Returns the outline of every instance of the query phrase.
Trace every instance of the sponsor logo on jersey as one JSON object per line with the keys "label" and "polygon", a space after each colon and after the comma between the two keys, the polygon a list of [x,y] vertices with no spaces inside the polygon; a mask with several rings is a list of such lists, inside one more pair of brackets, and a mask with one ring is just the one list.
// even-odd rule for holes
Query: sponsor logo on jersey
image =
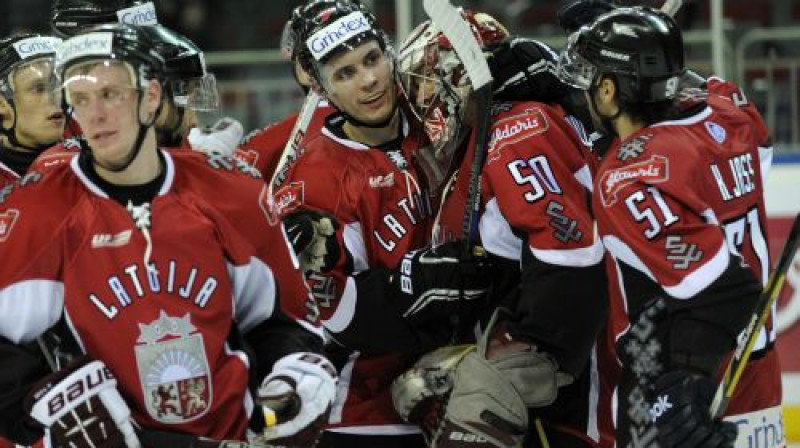
{"label": "sponsor logo on jersey", "polygon": [[129,229],[116,234],[96,234],[92,237],[91,248],[116,247],[126,246],[130,241],[132,230]]}
{"label": "sponsor logo on jersey", "polygon": [[61,39],[54,37],[30,37],[13,43],[14,48],[21,59],[25,59],[44,54],[54,54],[62,41]]}
{"label": "sponsor logo on jersey", "polygon": [[0,243],[5,242],[8,238],[12,230],[20,215],[19,210],[15,209],[9,209],[4,212],[0,213]]}
{"label": "sponsor logo on jersey", "polygon": [[158,319],[148,324],[139,324],[140,334],[134,347],[139,377],[148,414],[157,421],[167,424],[185,423],[196,419],[207,413],[210,408],[213,397],[211,374],[202,336],[191,322],[191,314],[187,313],[182,317],[171,317],[162,310]]}
{"label": "sponsor logo on jersey", "polygon": [[317,61],[321,60],[324,56],[348,40],[357,35],[372,29],[365,16],[360,12],[356,11],[335,21],[312,35],[306,42],[306,44],[312,55]]}
{"label": "sponsor logo on jersey", "polygon": [[649,184],[653,184],[665,182],[669,177],[668,159],[666,157],[654,155],[648,159],[622,167],[607,171],[601,176],[599,183],[601,195],[601,199],[605,207],[609,207],[616,203],[617,199],[617,193],[627,186],[637,182],[641,182]]}
{"label": "sponsor logo on jersey", "polygon": [[370,188],[388,188],[394,186],[395,182],[394,177],[394,173],[390,173],[386,175],[371,176],[368,181]]}
{"label": "sponsor logo on jersey", "polygon": [[726,139],[727,134],[725,129],[720,125],[714,122],[708,121],[704,123],[707,130],[713,139],[718,143],[722,144]]}
{"label": "sponsor logo on jersey", "polygon": [[252,150],[247,150],[237,149],[234,153],[234,158],[235,158],[249,166],[254,167],[259,157],[259,155],[256,151]]}
{"label": "sponsor logo on jersey", "polygon": [[543,112],[538,108],[530,108],[519,114],[501,119],[494,123],[493,129],[491,133],[488,145],[488,158],[487,163],[491,163],[500,157],[499,151],[506,145],[516,143],[530,137],[546,132],[549,128],[549,124]]}
{"label": "sponsor logo on jersey", "polygon": [[140,26],[145,25],[157,25],[158,23],[155,7],[151,1],[143,4],[119,10],[117,14],[119,22],[123,24]]}
{"label": "sponsor logo on jersey", "polygon": [[68,61],[81,57],[88,56],[110,56],[112,51],[113,34],[109,32],[94,32],[73,37],[65,41],[58,48],[56,55],[56,65],[61,65]]}
{"label": "sponsor logo on jersey", "polygon": [[304,182],[294,182],[282,187],[276,192],[271,200],[268,196],[268,190],[266,184],[262,190],[260,201],[261,207],[270,223],[275,225],[281,216],[294,210],[301,206],[304,201]]}

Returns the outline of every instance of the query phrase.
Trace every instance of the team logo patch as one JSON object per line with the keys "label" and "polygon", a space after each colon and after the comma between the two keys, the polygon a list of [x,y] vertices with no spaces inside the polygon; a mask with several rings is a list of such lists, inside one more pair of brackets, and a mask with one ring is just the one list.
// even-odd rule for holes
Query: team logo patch
{"label": "team logo patch", "polygon": [[622,144],[617,152],[617,159],[623,161],[639,157],[646,151],[646,143],[652,139],[652,134],[644,134],[636,137]]}
{"label": "team logo patch", "polygon": [[281,216],[294,210],[301,206],[304,201],[304,182],[293,182],[280,188],[270,199],[268,196],[268,190],[266,186],[262,189],[260,200],[260,205],[271,225],[276,225]]}
{"label": "team logo patch", "polygon": [[617,199],[617,193],[625,187],[636,182],[643,182],[649,184],[661,183],[669,179],[669,174],[668,160],[666,157],[654,155],[648,159],[622,167],[607,171],[601,177],[599,183],[601,195],[601,199],[605,207],[609,207],[616,203]]}
{"label": "team logo patch", "polygon": [[189,312],[182,317],[170,317],[162,310],[158,319],[149,324],[139,324],[140,334],[135,347],[135,353],[140,381],[142,385],[146,407],[150,416],[157,421],[168,424],[176,424],[192,421],[207,413],[211,406],[213,395],[211,375],[202,337],[193,324]]}
{"label": "team logo patch", "polygon": [[488,145],[488,164],[500,157],[499,151],[506,145],[515,143],[538,134],[542,134],[548,130],[549,124],[543,112],[538,108],[532,108],[526,110],[522,113],[498,120],[495,124],[491,133]]}
{"label": "team logo patch", "polygon": [[446,134],[447,128],[447,124],[440,107],[435,107],[429,117],[426,118],[424,122],[425,131],[429,138],[433,142],[438,142]]}
{"label": "team logo patch", "polygon": [[705,122],[705,126],[707,130],[713,139],[719,143],[722,144],[726,139],[727,134],[725,129],[720,125],[716,123],[708,121],[710,122]]}
{"label": "team logo patch", "polygon": [[255,165],[259,157],[259,155],[256,151],[252,150],[245,150],[237,149],[234,153],[234,158],[246,164],[251,167],[255,167]]}
{"label": "team logo patch", "polygon": [[6,241],[10,235],[11,232],[20,215],[19,211],[15,209],[10,209],[0,214],[0,243]]}

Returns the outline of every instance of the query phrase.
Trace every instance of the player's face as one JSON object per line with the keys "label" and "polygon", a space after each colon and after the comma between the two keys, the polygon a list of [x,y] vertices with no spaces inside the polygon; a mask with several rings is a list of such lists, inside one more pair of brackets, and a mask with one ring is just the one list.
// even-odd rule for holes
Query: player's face
{"label": "player's face", "polygon": [[[135,86],[132,80],[132,71],[128,65],[108,61],[83,64],[68,71],[65,92],[68,101],[91,149],[93,157],[100,166],[111,168],[124,165],[135,144],[141,122],[147,122],[155,111],[155,107],[150,100],[150,88],[143,94]],[[139,107],[141,96],[145,97]]]}
{"label": "player's face", "polygon": [[371,40],[351,50],[335,56],[322,67],[321,73],[328,98],[342,111],[362,122],[370,124],[384,122],[390,118],[396,109],[397,101],[391,61],[381,49],[377,41]]}
{"label": "player's face", "polygon": [[14,97],[16,117],[15,127],[17,140],[25,146],[37,146],[53,144],[62,138],[66,117],[54,99],[51,81],[52,65],[50,60],[39,60],[18,68],[14,73],[12,81],[14,90]]}

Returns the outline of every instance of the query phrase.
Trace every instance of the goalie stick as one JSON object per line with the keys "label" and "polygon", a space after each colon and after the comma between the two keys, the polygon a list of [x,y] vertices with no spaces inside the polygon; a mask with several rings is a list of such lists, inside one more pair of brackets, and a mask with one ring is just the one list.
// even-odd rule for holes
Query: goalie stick
{"label": "goalie stick", "polygon": [[781,291],[789,267],[794,259],[800,243],[800,213],[795,218],[788,237],[774,270],[771,274],[764,289],[760,295],[747,326],[742,334],[733,356],[728,363],[722,381],[718,387],[710,409],[712,418],[717,419],[722,417],[737,385],[743,371],[749,359],[754,345],[762,328],[770,314],[771,310]]}
{"label": "goalie stick", "polygon": [[448,39],[461,60],[468,75],[473,89],[472,97],[477,113],[475,126],[476,140],[468,187],[467,203],[462,229],[463,253],[470,256],[477,236],[477,223],[480,206],[480,176],[486,156],[486,144],[489,123],[490,105],[492,97],[492,77],[485,56],[468,25],[464,20],[459,10],[452,5],[449,0],[424,0],[423,5],[426,13]]}

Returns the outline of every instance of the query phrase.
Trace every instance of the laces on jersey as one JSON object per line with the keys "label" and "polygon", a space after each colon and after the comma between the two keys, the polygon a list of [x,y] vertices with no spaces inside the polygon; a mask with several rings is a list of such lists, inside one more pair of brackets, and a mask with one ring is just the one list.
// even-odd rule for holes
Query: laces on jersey
{"label": "laces on jersey", "polygon": [[145,203],[135,207],[131,201],[129,201],[127,206],[127,210],[131,216],[137,229],[141,231],[147,243],[144,255],[144,264],[147,270],[157,274],[156,266],[150,262],[151,259],[153,244],[150,232],[151,222],[151,218],[150,203]]}
{"label": "laces on jersey", "polygon": [[[409,165],[405,157],[400,150],[392,150],[385,153],[396,167],[401,171],[405,179],[407,196],[411,208],[416,208],[416,203],[413,196],[413,192],[416,192],[421,197],[422,193],[418,183],[412,174],[408,170]],[[412,192],[412,185],[414,190]]]}

